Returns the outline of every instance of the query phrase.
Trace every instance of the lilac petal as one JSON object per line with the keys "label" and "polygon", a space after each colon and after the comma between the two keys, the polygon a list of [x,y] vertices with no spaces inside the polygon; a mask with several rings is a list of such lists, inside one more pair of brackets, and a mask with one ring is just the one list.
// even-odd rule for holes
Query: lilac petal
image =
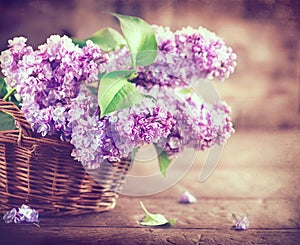
{"label": "lilac petal", "polygon": [[235,225],[232,227],[236,230],[247,230],[249,226],[250,223],[248,218],[246,217],[248,216],[243,215],[245,216],[240,217],[236,217],[234,216],[236,219]]}
{"label": "lilac petal", "polygon": [[13,223],[17,214],[17,210],[14,208],[9,211],[3,216],[3,221],[4,219],[5,223]]}
{"label": "lilac petal", "polygon": [[21,221],[32,222],[38,222],[38,215],[39,215],[37,211],[33,209],[32,209],[28,206],[23,204],[21,207],[20,209],[19,207],[19,211],[18,213]]}
{"label": "lilac petal", "polygon": [[17,224],[21,223],[21,221],[20,217],[16,216],[15,216],[13,221],[16,225]]}
{"label": "lilac petal", "polygon": [[17,209],[15,208],[12,209],[3,216],[3,221],[4,219],[5,223],[15,223],[17,224],[23,222],[23,221],[28,222],[39,222],[38,218],[39,214],[37,210],[32,209],[28,206],[23,204],[19,210],[20,211],[15,210]]}
{"label": "lilac petal", "polygon": [[181,203],[188,204],[192,203],[196,203],[197,201],[196,197],[195,197],[190,193],[187,191],[185,191],[180,197],[180,198],[179,202]]}

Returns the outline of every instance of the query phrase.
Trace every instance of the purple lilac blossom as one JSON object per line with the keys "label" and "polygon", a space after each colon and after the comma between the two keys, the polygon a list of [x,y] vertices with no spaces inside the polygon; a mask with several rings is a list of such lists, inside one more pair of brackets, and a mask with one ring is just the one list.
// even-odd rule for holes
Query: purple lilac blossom
{"label": "purple lilac blossom", "polygon": [[16,208],[12,208],[12,209],[4,214],[3,219],[5,223],[20,223],[18,222],[19,220],[15,217],[17,216],[17,212]]}
{"label": "purple lilac blossom", "polygon": [[183,65],[187,69],[190,64],[190,69],[201,72],[199,74],[195,74],[197,79],[202,77],[210,79],[216,78],[220,80],[227,79],[234,71],[236,64],[236,55],[231,48],[226,46],[223,40],[214,33],[209,31],[202,27],[197,28],[199,29],[195,29],[188,27],[175,32],[175,39],[177,50],[177,54],[182,58],[184,62],[188,61],[187,65]]}
{"label": "purple lilac blossom", "polygon": [[109,61],[104,66],[105,70],[106,70],[109,72],[119,70],[124,70],[128,69],[128,70],[132,69],[131,65],[130,54],[129,49],[126,47],[122,48],[121,48],[109,53],[109,57],[110,57]]}
{"label": "purple lilac blossom", "polygon": [[33,222],[39,222],[38,218],[39,216],[39,212],[34,209],[32,209],[28,206],[24,204],[20,207],[22,208],[19,208],[18,215],[20,219],[20,221]]}
{"label": "purple lilac blossom", "polygon": [[112,125],[112,130],[114,133],[114,140],[116,145],[123,155],[129,154],[132,150],[141,146],[144,144],[158,143],[161,139],[165,138],[169,135],[171,128],[175,125],[175,121],[171,113],[167,111],[164,107],[157,106],[150,98],[145,98],[140,105],[135,105],[129,108],[122,110],[118,111],[111,116],[110,121]]}
{"label": "purple lilac blossom", "polygon": [[[236,57],[231,48],[225,45],[224,41],[213,33],[202,27],[195,29],[188,27],[178,31],[172,32],[169,27],[164,27],[153,25],[152,27],[157,39],[158,47],[158,52],[156,60],[151,65],[144,67],[138,67],[138,76],[133,80],[136,84],[148,89],[155,85],[166,86],[174,88],[187,86],[202,79],[214,79],[225,80],[233,73],[236,65]],[[130,53],[127,47],[111,53],[114,58],[107,66],[108,71],[127,68],[130,61]]]}
{"label": "purple lilac blossom", "polygon": [[101,119],[99,115],[100,110],[96,98],[82,85],[83,81],[90,82],[97,80],[97,76],[106,69],[109,71],[130,68],[130,53],[126,48],[110,53],[112,60],[107,63],[107,57],[103,55],[97,46],[90,41],[82,49],[72,43],[71,39],[55,35],[50,37],[46,44],[42,45],[35,51],[30,47],[26,46],[26,39],[21,37],[9,41],[9,49],[2,52],[0,57],[1,67],[9,85],[15,87],[21,95],[23,100],[22,109],[35,131],[43,135],[59,133],[62,139],[66,140],[70,139],[74,147],[72,156],[88,168],[97,168],[104,160],[115,161],[128,156],[134,149],[146,144],[155,143],[166,151],[171,157],[182,151],[186,147],[198,150],[204,150],[216,144],[223,144],[234,131],[229,115],[231,109],[223,102],[218,102],[212,105],[207,104],[190,94],[184,94],[180,92],[180,87],[184,87],[196,79],[205,78],[212,78],[225,79],[233,72],[236,58],[231,49],[226,47],[222,40],[202,27],[198,29],[186,28],[174,34],[169,28],[153,26],[158,42],[158,56],[154,63],[146,67],[138,67],[138,76],[134,80],[141,92],[154,97],[157,101],[153,102],[150,98],[145,98],[140,105],[115,112]]}
{"label": "purple lilac blossom", "polygon": [[115,145],[113,138],[111,136],[109,118],[107,117],[100,119],[100,110],[97,101],[97,97],[90,94],[91,93],[83,86],[78,96],[71,101],[71,108],[68,112],[69,115],[68,119],[69,123],[68,125],[71,129],[72,127],[71,142],[74,146],[72,155],[75,159],[80,161],[84,166],[91,169],[98,168],[104,160],[114,161],[119,160],[122,156],[119,150]]}
{"label": "purple lilac blossom", "polygon": [[144,99],[140,105],[135,105],[129,108],[115,112],[110,116],[100,119],[100,109],[98,105],[96,96],[93,96],[87,89],[82,86],[80,93],[71,103],[71,108],[68,112],[69,116],[68,119],[69,123],[68,126],[72,128],[71,143],[75,146],[72,155],[75,159],[80,161],[86,168],[97,168],[104,160],[114,161],[122,158],[129,157],[133,149],[145,144],[157,143],[162,138],[167,138],[171,128],[174,126],[175,122],[171,114],[156,105],[148,98]]}
{"label": "purple lilac blossom", "polygon": [[[211,105],[203,102],[203,100],[194,94],[185,94],[181,93],[180,89],[175,90],[167,87],[160,87],[156,85],[147,93],[157,99],[157,104],[162,107],[167,108],[168,110],[173,116],[176,121],[176,123],[171,129],[167,139],[161,139],[158,144],[163,149],[171,156],[174,156],[185,148],[187,147],[197,150],[204,150],[211,147],[216,144],[224,144],[226,141],[234,131],[230,117],[229,118],[230,109],[225,102],[220,101]],[[144,88],[140,90],[145,92]]]}
{"label": "purple lilac blossom", "polygon": [[42,134],[42,135],[58,133],[64,139],[69,138],[71,128],[67,128],[67,112],[69,109],[70,99],[76,97],[79,92],[80,85],[83,81],[90,82],[97,80],[97,74],[104,72],[104,65],[108,59],[100,50],[97,46],[90,41],[86,41],[86,46],[81,49],[73,44],[71,39],[66,36],[61,37],[57,35],[53,35],[48,38],[46,43],[40,46],[34,51],[30,46],[26,46],[26,38],[20,37],[9,40],[9,49],[2,52],[0,58],[1,67],[8,85],[16,88],[22,99],[22,110],[30,123],[34,131]]}
{"label": "purple lilac blossom", "polygon": [[135,83],[146,88],[150,88],[154,85],[166,86],[176,88],[174,87],[179,87],[186,86],[186,80],[184,80],[182,75],[186,72],[182,69],[178,70],[178,56],[176,53],[176,45],[174,33],[170,29],[169,27],[164,27],[153,25],[152,28],[156,36],[158,47],[158,51],[156,59],[154,63],[148,66],[138,68],[138,76],[134,80]]}

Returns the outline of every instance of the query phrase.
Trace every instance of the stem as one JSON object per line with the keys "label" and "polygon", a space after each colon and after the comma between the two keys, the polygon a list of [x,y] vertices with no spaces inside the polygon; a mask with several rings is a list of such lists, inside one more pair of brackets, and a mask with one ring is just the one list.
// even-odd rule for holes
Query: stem
{"label": "stem", "polygon": [[17,90],[14,88],[10,90],[3,98],[3,100],[6,100]]}
{"label": "stem", "polygon": [[140,204],[142,208],[147,215],[151,215],[150,214],[146,208],[145,207],[142,201],[140,201]]}

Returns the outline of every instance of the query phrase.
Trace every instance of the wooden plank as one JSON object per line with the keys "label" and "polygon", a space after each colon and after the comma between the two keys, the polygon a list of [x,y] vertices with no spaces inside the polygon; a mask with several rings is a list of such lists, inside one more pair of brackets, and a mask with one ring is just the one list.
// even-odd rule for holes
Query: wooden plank
{"label": "wooden plank", "polygon": [[48,244],[100,244],[297,244],[300,240],[300,229],[292,229],[278,230],[274,229],[260,230],[252,229],[245,231],[234,231],[230,229],[192,229],[160,228],[121,228],[73,227],[60,227],[56,228],[50,227],[43,227],[39,228],[31,226],[21,226],[16,229],[12,230],[7,227],[1,227],[1,244],[9,245],[18,244],[28,244],[33,245]]}
{"label": "wooden plank", "polygon": [[[165,199],[158,200],[150,197],[146,198],[129,198],[123,197],[118,200],[118,206],[112,211],[96,214],[71,217],[62,217],[52,218],[40,217],[40,227],[47,227],[81,226],[100,227],[133,227],[140,228],[139,220],[143,218],[143,212],[138,201],[142,199],[149,211],[153,213],[162,213],[168,218],[176,218],[177,222],[174,227],[182,229],[189,228],[221,228],[225,229],[229,228],[233,225],[234,221],[232,214],[240,215],[245,213],[248,217],[250,221],[250,227],[255,229],[262,228],[274,229],[289,228],[300,228],[300,204],[298,199],[298,205],[290,200],[266,200],[268,201],[259,200],[200,200],[195,204],[186,205],[178,203],[177,200]],[[0,229],[7,225],[0,222]],[[8,226],[14,229],[19,225],[14,226]]]}

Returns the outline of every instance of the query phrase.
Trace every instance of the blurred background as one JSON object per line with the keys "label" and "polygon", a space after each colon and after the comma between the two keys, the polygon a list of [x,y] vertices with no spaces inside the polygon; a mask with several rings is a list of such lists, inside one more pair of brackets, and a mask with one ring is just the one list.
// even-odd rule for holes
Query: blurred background
{"label": "blurred background", "polygon": [[146,0],[37,0],[0,0],[0,47],[1,51],[7,48],[7,40],[15,36],[21,35],[28,38],[28,43],[35,47],[43,42],[52,34],[65,34],[79,38],[88,37],[101,28],[109,26],[118,29],[118,22],[106,12],[114,12],[142,17],[149,23],[168,26],[173,30],[189,25],[193,27],[203,26],[221,36],[228,45],[232,47],[238,56],[238,65],[235,73],[224,83],[214,82],[221,97],[232,107],[234,124],[237,129],[244,128],[281,129],[300,128],[300,81],[299,77],[300,51],[299,33],[300,29],[300,5],[298,0]]}
{"label": "blurred background", "polygon": [[[79,38],[89,37],[100,28],[110,26],[119,30],[118,23],[107,11],[143,17],[148,23],[169,26],[174,30],[187,26],[197,27],[202,25],[224,39],[225,43],[232,47],[238,57],[238,65],[234,74],[223,83],[213,82],[220,95],[232,108],[232,115],[236,131],[226,145],[218,169],[203,183],[199,184],[200,169],[207,154],[202,153],[197,156],[196,165],[179,184],[173,186],[169,192],[162,193],[164,199],[169,194],[174,200],[184,189],[196,194],[202,202],[210,199],[217,200],[218,207],[209,208],[210,212],[199,214],[199,220],[203,220],[201,215],[208,215],[213,221],[217,217],[226,217],[232,212],[247,212],[255,224],[251,227],[300,227],[300,199],[299,195],[300,175],[300,148],[299,144],[300,122],[300,4],[300,0],[130,0],[19,0],[0,1],[0,50],[7,49],[7,40],[19,35],[26,36],[29,44],[35,47],[43,42],[52,34],[65,34]],[[147,164],[134,164],[131,172],[134,176],[160,172],[157,163]],[[182,173],[183,164],[175,164],[174,171]],[[189,165],[189,160],[185,157],[181,162]],[[147,184],[141,186],[147,189]]]}

